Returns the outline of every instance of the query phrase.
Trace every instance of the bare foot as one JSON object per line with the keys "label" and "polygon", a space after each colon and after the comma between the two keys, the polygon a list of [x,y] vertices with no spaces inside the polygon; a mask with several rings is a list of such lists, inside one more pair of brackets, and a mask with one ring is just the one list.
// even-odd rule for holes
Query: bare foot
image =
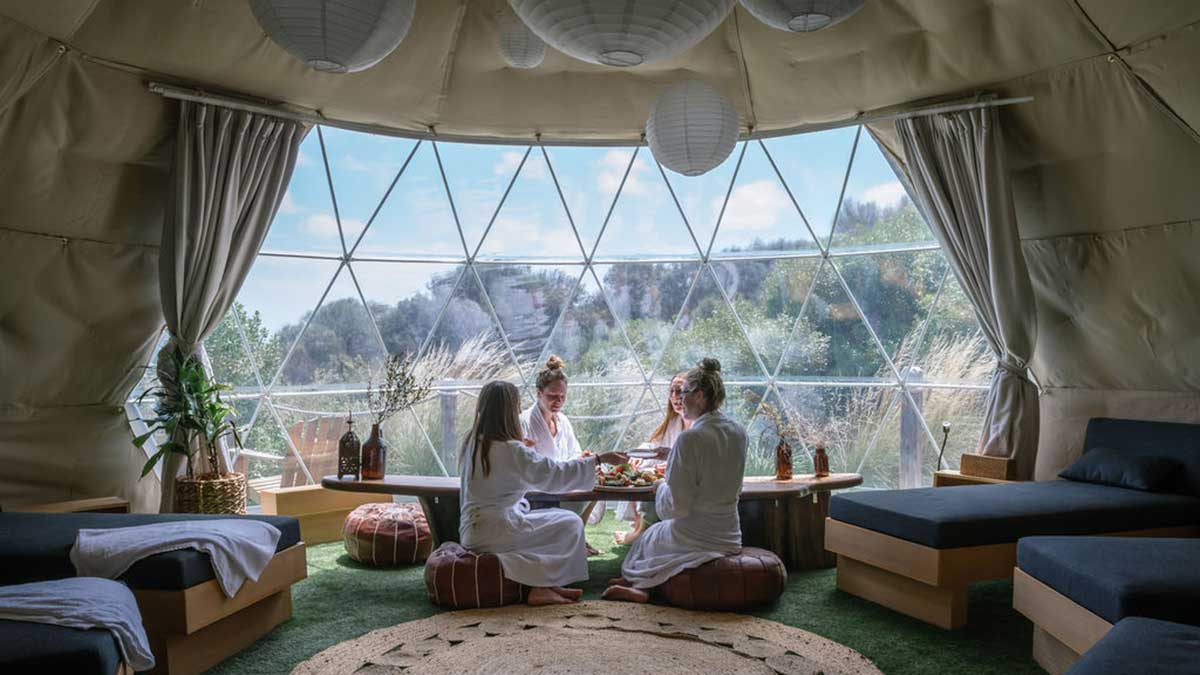
{"label": "bare foot", "polygon": [[607,582],[609,586],[619,586],[632,587],[631,583],[623,577],[611,578],[608,582]]}
{"label": "bare foot", "polygon": [[530,590],[526,603],[532,606],[537,606],[561,604],[569,604],[573,601],[560,595],[550,588],[542,587],[537,587]]}
{"label": "bare foot", "polygon": [[619,545],[629,545],[639,538],[642,533],[642,529],[638,528],[627,532],[615,532],[613,535],[614,542]]}
{"label": "bare foot", "polygon": [[601,552],[589,544],[586,545],[587,554],[589,557],[599,555]]}
{"label": "bare foot", "polygon": [[609,587],[602,595],[602,599],[614,601],[622,601],[640,603],[646,603],[649,599],[649,593],[645,591],[623,586],[614,585]]}
{"label": "bare foot", "polygon": [[575,588],[553,587],[549,589],[562,597],[572,601],[576,601],[580,599],[583,594],[583,590]]}

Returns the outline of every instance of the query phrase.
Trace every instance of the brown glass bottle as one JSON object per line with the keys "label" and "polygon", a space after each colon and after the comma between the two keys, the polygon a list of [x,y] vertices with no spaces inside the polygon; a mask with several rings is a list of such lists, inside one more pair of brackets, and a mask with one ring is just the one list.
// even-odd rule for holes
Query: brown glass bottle
{"label": "brown glass bottle", "polygon": [[373,424],[371,430],[369,439],[362,446],[362,453],[361,472],[363,480],[379,480],[384,478],[386,463],[386,455],[387,447],[378,424]]}
{"label": "brown glass bottle", "polygon": [[791,480],[793,475],[793,463],[792,450],[789,444],[785,440],[780,440],[775,450],[775,479],[781,481]]}
{"label": "brown glass bottle", "polygon": [[830,476],[829,459],[823,444],[817,444],[813,458],[814,468],[814,477],[819,478]]}

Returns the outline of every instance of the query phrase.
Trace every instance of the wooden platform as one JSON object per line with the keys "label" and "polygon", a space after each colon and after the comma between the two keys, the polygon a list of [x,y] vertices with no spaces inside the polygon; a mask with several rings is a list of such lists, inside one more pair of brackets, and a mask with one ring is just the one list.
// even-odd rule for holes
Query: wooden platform
{"label": "wooden platform", "polygon": [[226,597],[215,579],[178,591],[134,590],[135,595],[157,664],[152,673],[179,675],[200,673],[245,648],[291,616],[291,585],[307,576],[305,543],[301,542],[276,554],[256,582],[247,580],[234,598]]}
{"label": "wooden platform", "polygon": [[1017,567],[1013,570],[1013,606],[1033,623],[1038,631],[1044,633],[1041,639],[1034,642],[1033,658],[1048,672],[1057,675],[1063,672],[1098,641],[1111,630],[1112,624]]}
{"label": "wooden platform", "polygon": [[330,490],[317,484],[297,487],[264,489],[260,493],[262,513],[269,515],[284,515],[296,517],[300,524],[301,538],[310,545],[342,540],[342,529],[346,516],[354,509],[363,504],[377,502],[391,502],[393,497],[383,494],[360,493]]}

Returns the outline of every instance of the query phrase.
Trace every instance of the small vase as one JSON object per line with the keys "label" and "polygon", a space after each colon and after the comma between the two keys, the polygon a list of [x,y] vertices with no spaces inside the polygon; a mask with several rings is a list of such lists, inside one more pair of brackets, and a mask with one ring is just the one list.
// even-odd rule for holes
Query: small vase
{"label": "small vase", "polygon": [[819,478],[828,477],[830,474],[829,463],[829,459],[823,444],[817,444],[813,458],[814,470],[814,477]]}
{"label": "small vase", "polygon": [[361,474],[363,480],[382,480],[385,474],[387,446],[382,437],[379,424],[372,424],[369,440],[362,444],[361,453]]}
{"label": "small vase", "polygon": [[775,450],[775,479],[779,481],[788,481],[792,479],[793,475],[793,464],[792,451],[789,444],[785,441],[781,440]]}
{"label": "small vase", "polygon": [[348,431],[339,439],[338,450],[338,477],[339,481],[344,475],[349,475],[355,479],[359,477],[361,454],[361,442],[353,430],[353,421],[351,417],[347,421]]}

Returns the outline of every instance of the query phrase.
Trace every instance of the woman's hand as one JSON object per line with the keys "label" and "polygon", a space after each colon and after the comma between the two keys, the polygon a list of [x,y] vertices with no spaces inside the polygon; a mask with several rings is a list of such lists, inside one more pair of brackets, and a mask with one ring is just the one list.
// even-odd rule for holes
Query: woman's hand
{"label": "woman's hand", "polygon": [[532,448],[536,445],[535,441],[531,439],[526,438],[521,441],[527,448]]}
{"label": "woman's hand", "polygon": [[628,462],[628,457],[625,453],[619,452],[608,452],[597,455],[598,462],[603,464],[620,465]]}

